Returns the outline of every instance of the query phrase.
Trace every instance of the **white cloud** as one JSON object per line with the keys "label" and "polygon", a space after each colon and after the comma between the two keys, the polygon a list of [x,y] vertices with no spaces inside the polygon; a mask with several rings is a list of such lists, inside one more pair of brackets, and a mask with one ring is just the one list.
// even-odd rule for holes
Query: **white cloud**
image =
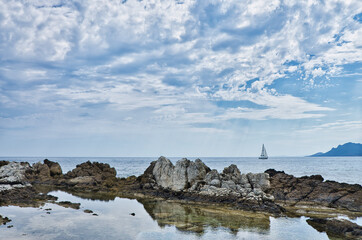
{"label": "white cloud", "polygon": [[[235,119],[264,120],[273,119],[315,119],[330,115],[338,108],[311,96],[279,87],[278,79],[285,78],[288,83],[300,86],[302,80],[305,86],[301,91],[322,87],[334,86],[331,77],[353,75],[344,71],[344,65],[362,62],[361,24],[352,18],[362,10],[361,1],[243,1],[183,1],[182,5],[175,1],[120,1],[40,1],[24,1],[0,1],[0,101],[4,126],[32,126],[48,121],[81,122],[85,117],[94,123],[108,125],[104,131],[108,132],[115,126],[124,127],[123,122],[151,126],[183,127],[195,132],[195,125],[214,125],[200,127],[201,131],[212,130],[219,131],[223,122]],[[222,107],[217,105],[218,101],[236,102],[247,101],[249,106]],[[8,119],[16,119],[14,125]]]}

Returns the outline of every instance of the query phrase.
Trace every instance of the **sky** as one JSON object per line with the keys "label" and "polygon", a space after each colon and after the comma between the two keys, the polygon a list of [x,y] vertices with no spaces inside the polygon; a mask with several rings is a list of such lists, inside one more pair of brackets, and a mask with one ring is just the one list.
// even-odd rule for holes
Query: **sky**
{"label": "sky", "polygon": [[356,0],[327,1],[303,0],[234,1],[144,0],[8,0],[0,2],[0,156],[178,156],[182,157],[233,156],[238,157],[259,156],[263,142],[270,156],[302,156],[325,151],[345,142],[362,142],[362,1]]}

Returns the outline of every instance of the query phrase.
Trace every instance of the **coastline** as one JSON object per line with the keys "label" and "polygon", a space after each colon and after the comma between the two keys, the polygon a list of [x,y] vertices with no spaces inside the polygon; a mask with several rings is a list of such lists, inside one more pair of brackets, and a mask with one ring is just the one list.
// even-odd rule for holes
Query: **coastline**
{"label": "coastline", "polygon": [[[12,165],[13,178],[2,178],[2,186],[8,185],[9,189],[1,191],[0,199],[1,206],[7,205],[28,206],[38,206],[47,202],[57,202],[48,193],[53,190],[60,190],[77,195],[98,195],[98,198],[117,197],[126,197],[142,201],[163,199],[169,202],[188,203],[192,202],[202,205],[248,212],[264,214],[275,217],[286,216],[304,216],[324,219],[338,216],[342,214],[347,216],[356,217],[362,216],[360,198],[361,186],[357,184],[347,184],[323,180],[322,176],[315,176],[296,178],[283,172],[272,170],[268,170],[264,173],[246,175],[248,183],[240,182],[243,177],[236,166],[228,166],[222,173],[212,172],[217,177],[208,182],[219,178],[219,188],[208,184],[205,179],[212,171],[199,160],[197,167],[194,162],[184,159],[176,166],[170,165],[166,158],[159,158],[159,160],[152,162],[142,175],[125,178],[117,178],[115,169],[106,164],[87,162],[79,165],[70,172],[63,174],[59,164],[48,160],[37,164],[1,162],[1,168]],[[182,169],[186,170],[195,165],[196,177],[192,183],[185,179],[186,185],[176,188],[170,180],[177,173],[176,183],[185,176],[179,174]],[[163,178],[163,182],[154,175],[156,164],[165,164],[159,169],[164,169],[168,165],[172,171],[160,172],[159,177]],[[242,192],[247,188],[249,183],[252,191],[248,192],[243,196]],[[206,188],[208,193],[200,194]],[[167,182],[165,176],[170,177]],[[24,186],[19,188],[19,184]],[[254,182],[250,181],[254,178]]]}

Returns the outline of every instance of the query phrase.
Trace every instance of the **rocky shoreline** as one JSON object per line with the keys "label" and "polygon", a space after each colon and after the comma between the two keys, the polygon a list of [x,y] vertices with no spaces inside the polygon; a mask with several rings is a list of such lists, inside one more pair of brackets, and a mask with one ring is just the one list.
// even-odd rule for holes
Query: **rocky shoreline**
{"label": "rocky shoreline", "polygon": [[[41,163],[30,164],[25,162],[16,162],[0,161],[0,206],[10,205],[27,206],[39,206],[48,201],[57,201],[45,191],[41,191],[39,186],[45,186],[51,189],[56,189],[83,194],[89,193],[108,194],[142,199],[153,198],[225,205],[234,209],[261,212],[275,216],[288,215],[298,215],[311,216],[317,212],[319,218],[323,212],[326,219],[339,211],[354,216],[362,216],[362,185],[324,181],[323,177],[319,175],[298,178],[280,171],[270,169],[262,173],[254,173],[242,174],[236,165],[231,165],[220,172],[211,169],[199,159],[192,161],[185,159],[178,160],[175,165],[165,157],[160,157],[157,161],[153,161],[143,174],[137,177],[116,178],[116,170],[107,164],[95,162],[87,162],[77,165],[75,169],[64,174],[59,164],[46,159]],[[340,236],[353,238],[361,236],[360,226],[353,226],[353,223],[349,222],[354,230],[353,234],[349,231],[341,231]],[[349,224],[343,221],[344,225]]]}

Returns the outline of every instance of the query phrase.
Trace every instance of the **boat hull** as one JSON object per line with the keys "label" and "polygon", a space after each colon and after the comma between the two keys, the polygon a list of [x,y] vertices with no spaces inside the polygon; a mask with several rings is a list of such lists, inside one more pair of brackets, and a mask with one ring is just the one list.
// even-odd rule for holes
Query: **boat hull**
{"label": "boat hull", "polygon": [[268,157],[259,157],[259,159],[268,159]]}

